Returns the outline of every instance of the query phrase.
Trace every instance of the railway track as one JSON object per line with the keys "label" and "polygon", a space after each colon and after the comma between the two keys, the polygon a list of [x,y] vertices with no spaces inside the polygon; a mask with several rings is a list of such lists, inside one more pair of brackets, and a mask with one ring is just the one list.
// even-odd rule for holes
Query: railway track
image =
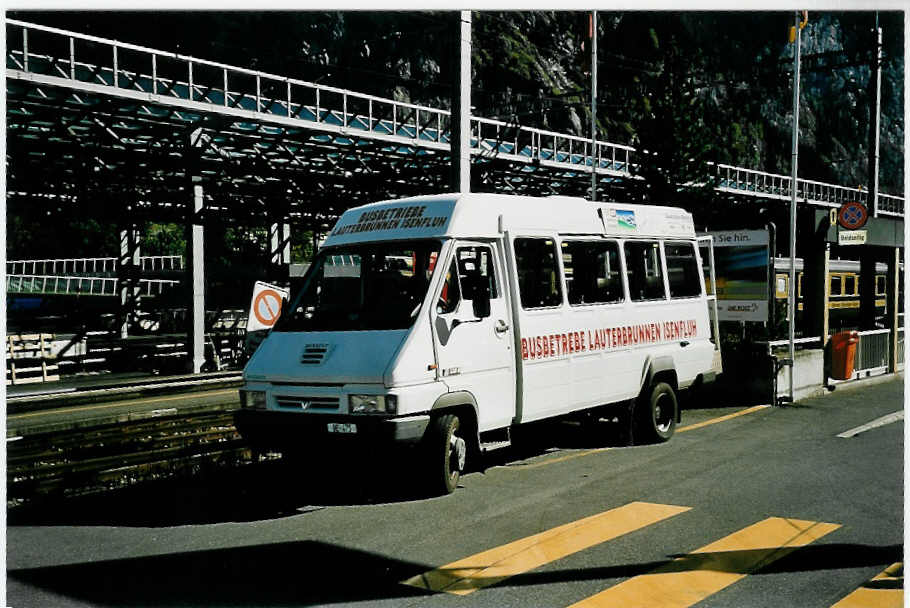
{"label": "railway track", "polygon": [[181,475],[191,475],[210,467],[234,466],[252,460],[252,453],[235,429],[232,411],[218,410],[179,414],[175,412],[135,421],[111,423],[62,431],[39,432],[7,440],[7,491],[8,507],[47,497],[65,497],[110,490],[143,481]]}
{"label": "railway track", "polygon": [[218,372],[206,374],[171,376],[160,378],[146,378],[132,379],[96,386],[57,388],[31,391],[21,394],[6,395],[7,414],[14,414],[96,402],[100,400],[121,399],[133,397],[172,393],[176,391],[187,392],[196,392],[222,388],[230,388],[240,386],[243,378],[239,372]]}

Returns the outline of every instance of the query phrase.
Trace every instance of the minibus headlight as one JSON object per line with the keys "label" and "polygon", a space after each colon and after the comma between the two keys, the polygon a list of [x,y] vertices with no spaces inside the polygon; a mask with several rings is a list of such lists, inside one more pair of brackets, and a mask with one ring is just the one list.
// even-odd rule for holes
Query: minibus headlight
{"label": "minibus headlight", "polygon": [[266,393],[263,391],[256,391],[240,390],[240,396],[241,406],[246,409],[266,409]]}
{"label": "minibus headlight", "polygon": [[397,413],[397,396],[393,395],[349,395],[350,412],[354,414],[393,414]]}

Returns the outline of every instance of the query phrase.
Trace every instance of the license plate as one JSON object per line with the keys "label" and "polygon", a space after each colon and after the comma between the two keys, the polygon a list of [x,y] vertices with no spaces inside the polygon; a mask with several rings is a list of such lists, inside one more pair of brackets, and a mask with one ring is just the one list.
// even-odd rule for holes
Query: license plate
{"label": "license plate", "polygon": [[349,434],[357,432],[356,424],[352,423],[328,423],[328,432],[333,433],[347,433]]}

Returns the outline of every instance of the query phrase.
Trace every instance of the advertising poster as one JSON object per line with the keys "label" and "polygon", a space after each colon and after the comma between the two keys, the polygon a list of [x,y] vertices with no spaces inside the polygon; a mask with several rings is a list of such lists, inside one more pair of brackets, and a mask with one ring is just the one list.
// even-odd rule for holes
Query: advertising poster
{"label": "advertising poster", "polygon": [[738,230],[734,231],[715,231],[710,233],[714,238],[714,249],[719,321],[742,321],[765,322],[769,321],[769,235],[767,230]]}

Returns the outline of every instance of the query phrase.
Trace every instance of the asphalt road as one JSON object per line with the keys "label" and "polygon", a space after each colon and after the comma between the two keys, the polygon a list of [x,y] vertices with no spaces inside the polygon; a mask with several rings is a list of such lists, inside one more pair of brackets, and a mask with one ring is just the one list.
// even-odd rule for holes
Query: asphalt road
{"label": "asphalt road", "polygon": [[565,423],[532,428],[520,444],[489,461],[486,470],[469,473],[452,496],[422,498],[406,464],[383,452],[352,455],[353,464],[332,466],[337,454],[292,466],[278,463],[210,474],[103,497],[62,503],[39,512],[9,514],[7,533],[7,599],[9,606],[313,606],[542,607],[593,606],[828,607],[857,590],[874,593],[868,607],[903,598],[893,578],[865,583],[903,558],[903,421],[899,419],[843,439],[837,435],[903,409],[903,379],[838,389],[832,395],[781,408],[714,407],[684,411],[681,430],[668,444],[605,448],[602,436]]}

